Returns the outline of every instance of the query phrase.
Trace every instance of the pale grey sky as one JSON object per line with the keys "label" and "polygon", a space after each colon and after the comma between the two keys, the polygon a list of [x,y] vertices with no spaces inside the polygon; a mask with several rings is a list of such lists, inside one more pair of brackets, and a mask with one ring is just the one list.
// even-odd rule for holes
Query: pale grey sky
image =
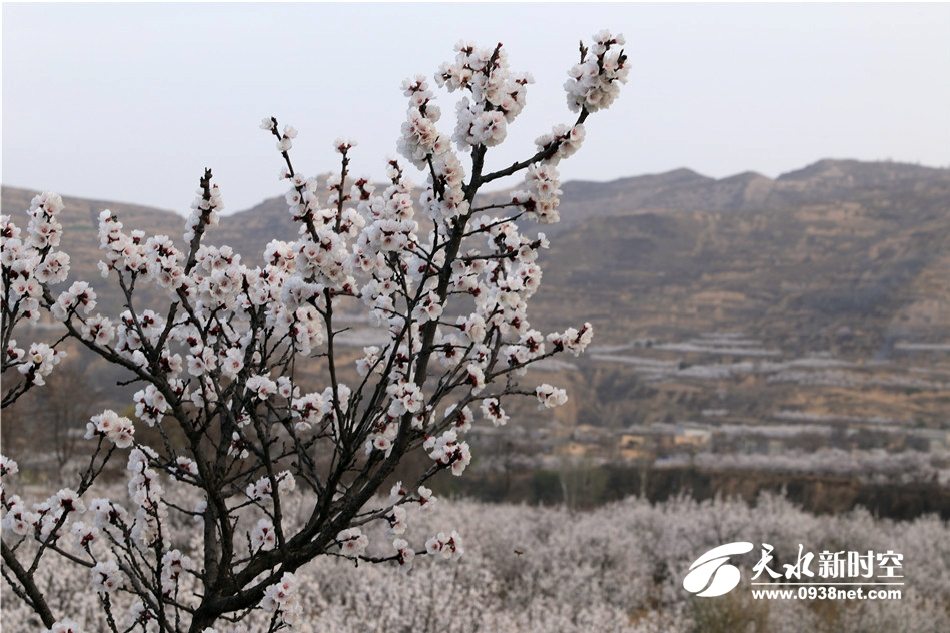
{"label": "pale grey sky", "polygon": [[[213,167],[230,212],[283,192],[276,176],[281,165],[272,140],[257,128],[260,118],[272,114],[301,131],[295,143],[296,164],[307,175],[324,171],[335,165],[329,143],[340,135],[357,139],[353,173],[381,176],[384,156],[391,155],[406,106],[398,85],[406,75],[433,73],[461,37],[487,45],[504,41],[514,69],[532,71],[537,83],[529,88],[527,109],[510,130],[507,146],[489,154],[489,165],[503,165],[528,154],[536,136],[571,118],[561,90],[566,71],[577,57],[577,40],[605,27],[625,33],[632,70],[629,83],[615,108],[590,118],[586,146],[561,168],[564,179],[608,179],[687,166],[716,177],[751,169],[773,176],[824,157],[895,160],[950,165],[950,5],[923,5],[346,5],[17,5],[3,6],[2,183],[186,210],[204,165]],[[452,114],[455,98],[441,97],[444,114]]]}

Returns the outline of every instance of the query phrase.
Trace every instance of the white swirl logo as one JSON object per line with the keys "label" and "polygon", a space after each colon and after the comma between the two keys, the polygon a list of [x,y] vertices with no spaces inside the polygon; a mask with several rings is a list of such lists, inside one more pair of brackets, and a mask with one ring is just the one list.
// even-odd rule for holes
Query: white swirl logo
{"label": "white swirl logo", "polygon": [[753,544],[748,542],[733,542],[716,547],[708,551],[696,560],[689,568],[689,572],[683,580],[683,586],[687,591],[701,597],[714,597],[726,594],[738,585],[741,579],[741,574],[738,568],[728,563],[729,556],[745,554],[753,549]]}

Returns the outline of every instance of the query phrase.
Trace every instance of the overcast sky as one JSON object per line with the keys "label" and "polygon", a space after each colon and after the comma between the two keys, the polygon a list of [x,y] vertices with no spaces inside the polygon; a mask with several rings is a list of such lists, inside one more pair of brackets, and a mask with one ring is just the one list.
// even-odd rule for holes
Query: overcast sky
{"label": "overcast sky", "polygon": [[[295,164],[307,175],[325,171],[334,165],[329,143],[339,135],[357,139],[353,173],[381,176],[383,159],[392,153],[406,106],[398,85],[406,75],[433,73],[461,37],[489,46],[504,41],[514,70],[530,70],[538,83],[529,88],[527,109],[510,130],[508,143],[489,154],[489,167],[527,156],[536,136],[571,118],[561,90],[566,71],[577,57],[577,40],[605,27],[625,33],[632,69],[630,81],[615,108],[590,118],[586,146],[561,168],[564,179],[608,179],[687,166],[717,178],[750,169],[773,176],[825,157],[896,160],[950,166],[950,5],[795,6],[625,5],[3,5],[2,180],[4,184],[186,210],[204,166],[212,166],[230,212],[283,192],[276,176],[281,164],[272,140],[257,127],[262,116],[273,115],[298,127]],[[445,115],[453,113],[454,98],[440,97]]]}

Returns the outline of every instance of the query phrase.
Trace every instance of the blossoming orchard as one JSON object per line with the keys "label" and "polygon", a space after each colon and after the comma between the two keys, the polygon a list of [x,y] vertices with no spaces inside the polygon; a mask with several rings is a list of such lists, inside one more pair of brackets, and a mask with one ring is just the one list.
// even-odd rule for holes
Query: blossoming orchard
{"label": "blossoming orchard", "polygon": [[[433,81],[419,75],[401,84],[409,105],[397,147],[404,159],[387,162],[388,184],[379,187],[350,173],[355,142],[338,140],[339,170],[324,185],[298,171],[291,154],[297,130],[266,117],[260,127],[276,141],[289,211],[300,228],[296,242],[271,241],[257,267],[248,265],[231,248],[204,243],[224,206],[210,169],[202,175],[182,242],[129,229],[108,209],[99,214],[102,283],[118,286],[126,309],[116,316],[97,313],[96,291],[88,281],[68,281],[70,257],[60,249],[62,198],[50,192],[34,197],[25,230],[3,215],[2,405],[7,408],[57,370],[66,341],[74,341],[123,371],[135,389],[133,419],[105,409],[87,421],[88,461],[73,486],[35,503],[7,490],[18,465],[3,457],[3,580],[51,632],[78,632],[81,625],[47,590],[58,569],[81,569],[99,602],[98,621],[80,622],[85,631],[219,631],[288,629],[301,620],[299,570],[318,557],[339,557],[408,570],[421,555],[451,561],[464,554],[462,537],[449,526],[439,532],[413,533],[413,515],[437,502],[425,483],[444,470],[462,476],[472,456],[464,435],[474,424],[506,425],[505,406],[515,398],[533,398],[541,408],[562,406],[569,396],[556,386],[520,384],[530,365],[561,353],[581,354],[594,335],[589,323],[547,336],[531,328],[527,303],[542,281],[539,253],[549,245],[543,233],[522,234],[521,227],[558,222],[558,164],[580,148],[589,116],[611,105],[629,73],[622,37],[601,31],[581,51],[564,87],[575,121],[541,136],[530,156],[503,169],[489,169],[489,149],[500,144],[524,107],[531,75],[511,71],[503,45],[485,49],[459,42],[454,61],[441,65]],[[372,324],[388,333],[385,344],[364,348],[347,385],[334,339],[342,330],[337,315],[359,301]],[[97,496],[106,465],[116,459],[127,463],[127,499]],[[434,88],[460,94],[452,136],[440,128]],[[63,325],[48,341],[18,341],[17,327],[50,318]],[[484,186],[517,174],[524,177],[524,188],[501,200],[478,195]],[[389,489],[394,468],[418,450],[427,456],[424,466]],[[308,384],[298,368],[305,358],[318,360],[327,384]],[[166,302],[144,306],[137,291],[145,284],[164,290]],[[414,196],[408,169],[421,171],[426,182]],[[144,425],[158,440],[147,445],[139,439]]]}

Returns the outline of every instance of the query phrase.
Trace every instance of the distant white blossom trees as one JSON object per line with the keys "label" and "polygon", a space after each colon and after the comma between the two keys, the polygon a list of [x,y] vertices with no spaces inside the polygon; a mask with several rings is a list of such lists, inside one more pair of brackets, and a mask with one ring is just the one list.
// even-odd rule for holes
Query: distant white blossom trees
{"label": "distant white blossom trees", "polygon": [[[700,502],[682,496],[655,503],[633,497],[589,511],[572,513],[568,508],[446,500],[412,517],[411,532],[436,535],[452,524],[478,527],[465,544],[464,566],[445,564],[440,555],[421,557],[408,578],[405,564],[358,565],[337,556],[323,556],[294,573],[289,592],[274,588],[273,599],[301,608],[294,630],[300,633],[365,633],[369,631],[410,631],[414,633],[659,633],[734,632],[757,628],[772,633],[946,633],[950,628],[950,524],[933,514],[906,521],[881,520],[862,508],[843,514],[810,514],[783,497],[763,493],[754,503],[719,498]],[[886,551],[890,547],[902,553],[907,582],[901,600],[752,600],[749,584],[759,550],[733,561],[743,571],[744,583],[722,600],[698,598],[683,589],[682,580],[697,555],[729,539],[767,540],[777,555],[794,555],[798,547]],[[102,608],[89,588],[88,569],[62,566],[43,589],[54,594],[61,609],[88,631],[97,631]],[[260,608],[239,624],[224,621],[217,628],[232,633],[264,631],[273,616],[272,603],[265,599]],[[3,604],[3,632],[29,630],[30,608],[12,597]],[[390,527],[384,521],[363,530],[371,542],[389,544]],[[185,562],[180,577],[173,579],[177,564],[170,560],[168,580],[187,587],[193,562]],[[405,555],[415,555],[406,538],[395,538]],[[131,608],[120,623],[128,624],[137,614]],[[123,599],[122,591],[109,594],[113,604]],[[110,485],[101,491],[118,495],[122,491]],[[188,521],[178,529],[195,531]]]}
{"label": "distant white blossom trees", "polygon": [[[85,569],[102,607],[99,630],[226,631],[253,612],[265,611],[271,632],[292,625],[299,617],[297,570],[316,557],[327,555],[407,567],[421,554],[454,560],[463,553],[462,538],[453,530],[410,540],[410,509],[434,503],[425,482],[443,469],[460,476],[472,458],[464,437],[478,411],[494,426],[509,422],[503,403],[518,396],[535,397],[543,408],[565,404],[567,393],[549,385],[522,389],[516,380],[535,362],[565,351],[580,354],[592,339],[591,325],[545,336],[530,327],[526,304],[541,282],[538,254],[548,240],[520,233],[519,220],[558,221],[558,162],[578,150],[588,115],[611,104],[628,74],[622,38],[603,32],[585,48],[565,87],[577,120],[539,138],[533,156],[493,172],[486,167],[487,148],[500,144],[524,106],[530,75],[511,72],[503,45],[484,50],[463,42],[435,75],[435,85],[463,93],[451,138],[437,128],[440,112],[428,80],[420,75],[402,84],[410,105],[397,148],[428,180],[415,201],[402,164],[390,159],[386,187],[349,175],[352,141],[338,140],[341,170],[323,186],[296,171],[290,154],[297,131],[268,117],[260,126],[275,137],[288,187],[286,202],[301,231],[296,242],[271,241],[259,266],[247,266],[230,247],[207,245],[203,239],[223,208],[221,193],[206,169],[191,210],[181,249],[169,237],[128,230],[110,210],[99,215],[100,271],[123,292],[125,310],[116,317],[96,313],[96,292],[83,280],[57,291],[68,275],[69,258],[60,247],[62,199],[51,193],[34,198],[25,232],[3,216],[3,365],[22,376],[2,397],[7,407],[53,371],[67,337],[128,372],[141,389],[134,394],[135,417],[161,438],[153,447],[135,440],[137,423],[108,409],[89,420],[86,437],[97,444],[77,486],[34,505],[3,492],[3,577],[52,631],[76,630],[39,583],[36,573],[45,557]],[[354,364],[358,380],[345,384],[343,362],[335,345],[341,309],[360,300],[372,323],[388,333],[386,344],[366,348]],[[128,503],[103,498],[82,501],[110,458],[127,449]],[[18,347],[12,332],[21,321],[36,321],[44,311],[63,324],[66,333],[56,342]],[[420,448],[432,459],[409,486],[396,485],[387,499],[375,496],[405,455]],[[505,200],[480,204],[477,195],[483,185],[524,171],[525,187]],[[144,283],[164,289],[169,304],[143,309],[134,292]],[[317,359],[328,386],[312,391],[299,368],[306,359]],[[383,523],[395,539],[379,552],[372,548],[364,526]],[[182,522],[196,525],[198,542],[182,542]],[[16,473],[16,465],[4,458],[3,477]]]}

